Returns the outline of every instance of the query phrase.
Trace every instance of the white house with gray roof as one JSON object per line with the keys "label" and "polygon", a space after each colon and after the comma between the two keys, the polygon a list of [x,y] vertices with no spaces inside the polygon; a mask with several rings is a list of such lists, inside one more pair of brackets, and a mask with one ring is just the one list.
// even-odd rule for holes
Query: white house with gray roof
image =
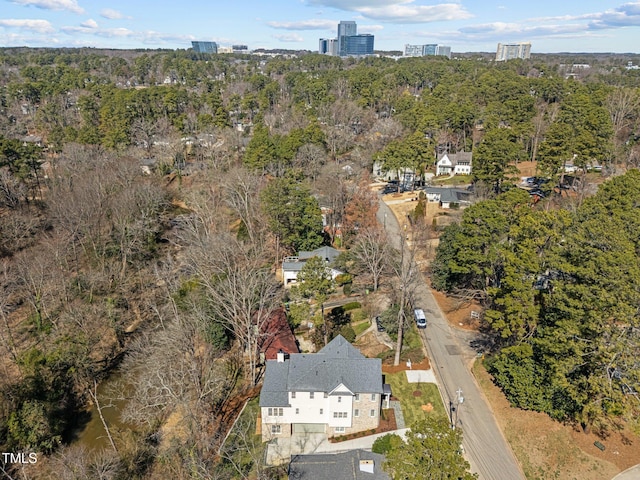
{"label": "white house with gray roof", "polygon": [[449,153],[445,153],[439,156],[436,163],[436,176],[445,175],[469,175],[472,171],[472,152],[459,152],[455,154]]}
{"label": "white house with gray roof", "polygon": [[263,441],[290,436],[297,433],[325,433],[329,436],[344,435],[377,428],[379,424],[383,392],[383,380],[380,359],[366,358],[343,337],[339,335],[317,353],[295,354],[279,354],[277,360],[267,361],[259,404],[261,409],[261,428]]}
{"label": "white house with gray roof", "polygon": [[441,187],[425,187],[424,191],[428,201],[431,202],[438,202],[443,209],[448,209],[456,206],[461,207],[465,207],[471,204],[470,197],[470,192],[466,190],[453,188]]}
{"label": "white house with gray roof", "polygon": [[312,251],[300,251],[297,256],[284,257],[282,264],[282,276],[285,287],[297,282],[298,274],[310,258],[318,256],[324,259],[330,272],[331,278],[335,280],[337,276],[344,272],[328,266],[331,263],[339,256],[340,252],[335,248],[328,246],[324,246]]}

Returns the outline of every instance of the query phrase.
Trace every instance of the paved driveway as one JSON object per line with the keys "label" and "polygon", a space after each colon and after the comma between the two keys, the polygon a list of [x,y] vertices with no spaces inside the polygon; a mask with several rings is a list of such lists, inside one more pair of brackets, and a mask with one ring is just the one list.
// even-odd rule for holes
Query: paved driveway
{"label": "paved driveway", "polygon": [[376,439],[387,434],[392,433],[399,434],[403,439],[408,428],[367,436],[342,442],[332,443],[328,441],[326,434],[314,433],[299,433],[293,434],[291,438],[279,438],[275,441],[269,443],[267,447],[267,464],[272,465],[278,465],[289,461],[292,455],[308,454],[336,453],[358,449],[371,450],[373,444]]}

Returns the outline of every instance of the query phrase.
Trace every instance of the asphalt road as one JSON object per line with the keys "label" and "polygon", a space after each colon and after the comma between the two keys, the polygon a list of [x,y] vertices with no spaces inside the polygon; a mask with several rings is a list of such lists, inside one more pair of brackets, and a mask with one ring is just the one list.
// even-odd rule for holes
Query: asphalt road
{"label": "asphalt road", "polygon": [[[525,478],[510,448],[499,429],[491,410],[474,379],[469,368],[474,354],[468,344],[469,336],[451,328],[423,278],[419,277],[419,284],[416,288],[416,307],[423,309],[428,321],[427,329],[421,331],[432,365],[439,383],[439,388],[446,408],[453,405],[457,409],[451,416],[457,427],[463,429],[463,446],[472,471],[479,474],[479,478],[485,480],[513,480]],[[384,225],[394,247],[400,248],[400,227],[389,207],[381,200],[377,216],[380,224]],[[458,404],[458,391],[462,391],[463,403]]]}

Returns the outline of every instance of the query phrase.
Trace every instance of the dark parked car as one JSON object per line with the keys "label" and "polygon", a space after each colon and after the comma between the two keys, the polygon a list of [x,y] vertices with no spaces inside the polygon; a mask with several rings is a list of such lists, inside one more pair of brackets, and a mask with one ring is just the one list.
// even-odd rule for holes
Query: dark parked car
{"label": "dark parked car", "polygon": [[375,316],[377,317],[375,318],[377,330],[380,332],[384,332],[386,330],[380,321],[380,317],[379,316]]}

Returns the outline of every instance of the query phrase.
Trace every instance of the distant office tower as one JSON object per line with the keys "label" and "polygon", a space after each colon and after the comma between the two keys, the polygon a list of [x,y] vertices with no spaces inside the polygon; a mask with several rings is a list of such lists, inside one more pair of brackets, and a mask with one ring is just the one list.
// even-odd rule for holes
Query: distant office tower
{"label": "distant office tower", "polygon": [[370,34],[361,34],[357,35],[352,35],[343,37],[344,55],[348,56],[351,55],[357,56],[362,55],[372,55],[374,50],[374,36]]}
{"label": "distant office tower", "polygon": [[496,61],[505,61],[513,59],[530,59],[531,43],[526,42],[524,43],[518,43],[506,44],[498,43],[496,57]]}
{"label": "distant office tower", "polygon": [[451,57],[451,47],[447,46],[434,44],[418,45],[412,45],[406,44],[404,56],[410,57],[429,56],[437,55],[442,56]]}
{"label": "distant office tower", "polygon": [[346,46],[345,37],[357,35],[357,25],[355,21],[342,21],[338,24],[337,35],[337,42],[338,54],[341,56],[347,55],[346,50]]}
{"label": "distant office tower", "polygon": [[338,31],[337,38],[333,39],[329,39],[323,38],[319,39],[319,53],[330,55],[349,56],[372,55],[374,51],[374,36],[369,34],[357,34],[357,26],[355,21],[341,21],[338,26]]}
{"label": "distant office tower", "polygon": [[329,55],[335,56],[338,54],[337,45],[337,38],[325,39],[321,38],[319,41],[319,53]]}
{"label": "distant office tower", "polygon": [[194,51],[198,53],[203,53],[216,54],[218,51],[218,46],[216,42],[198,41],[192,41],[192,46]]}

